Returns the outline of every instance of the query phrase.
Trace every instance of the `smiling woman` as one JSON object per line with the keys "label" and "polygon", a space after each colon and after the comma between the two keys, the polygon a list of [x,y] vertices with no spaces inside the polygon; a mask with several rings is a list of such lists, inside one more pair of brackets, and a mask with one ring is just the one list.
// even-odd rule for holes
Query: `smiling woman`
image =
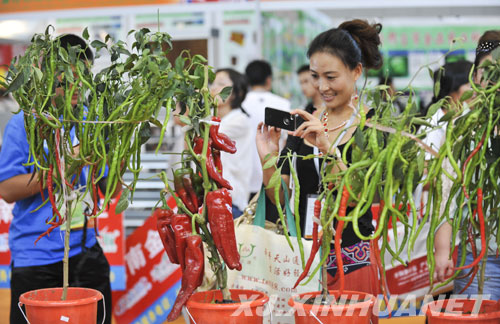
{"label": "smiling woman", "polygon": [[[297,154],[296,163],[289,163],[287,159],[281,159],[275,167],[264,168],[264,185],[268,185],[274,172],[281,170],[282,179],[289,185],[291,170],[296,169],[298,184],[294,178],[295,188],[301,194],[295,195],[299,208],[294,212],[300,214],[300,225],[304,230],[306,218],[312,219],[313,215],[306,215],[308,202],[314,201],[313,195],[321,194],[323,187],[319,176],[322,160],[318,154],[338,156],[346,143],[353,135],[357,127],[360,117],[355,108],[358,104],[356,92],[356,81],[362,74],[364,69],[379,68],[383,62],[378,47],[380,43],[379,33],[381,29],[381,24],[372,25],[362,20],[353,20],[342,23],[339,27],[328,30],[320,34],[311,42],[307,54],[310,59],[310,69],[314,87],[320,93],[323,103],[323,110],[315,113],[314,108],[307,110],[295,110],[290,113],[302,116],[305,121],[296,131],[290,133],[286,147],[281,153],[282,158],[290,151]],[[345,278],[345,289],[368,293],[378,295],[377,267],[371,262],[370,243],[357,238],[350,222],[343,230],[341,248],[344,262]],[[260,124],[257,134],[257,145],[262,164],[279,155],[278,148],[279,130]],[[336,278],[337,268],[335,249],[331,244],[327,265],[328,289],[337,289],[338,283]],[[370,235],[373,231],[371,210],[369,210],[359,218],[359,228],[363,235]],[[332,169],[334,173],[346,168],[352,162],[351,148],[347,155],[347,166],[339,160]],[[266,193],[270,200],[275,202],[274,188],[266,189]],[[316,159],[302,158],[315,153]],[[346,213],[350,212],[355,206],[348,206]],[[378,323],[378,318],[373,316],[372,323]],[[281,190],[280,201],[285,201]],[[367,111],[368,118],[372,115]]]}

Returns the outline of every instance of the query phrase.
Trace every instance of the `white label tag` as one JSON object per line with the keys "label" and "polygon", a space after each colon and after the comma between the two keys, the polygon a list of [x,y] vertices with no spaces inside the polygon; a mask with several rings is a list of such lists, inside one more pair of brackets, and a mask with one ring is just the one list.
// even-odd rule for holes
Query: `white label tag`
{"label": "white label tag", "polygon": [[[314,215],[314,206],[318,196],[317,194],[309,194],[307,197],[306,218],[305,226],[304,237],[309,239],[312,238],[313,221]],[[322,228],[320,224],[319,227],[318,232],[320,232]],[[323,201],[322,203],[322,207],[323,205]]]}
{"label": "white label tag", "polygon": [[63,316],[61,316],[60,319],[60,321],[65,322],[69,322],[69,317]]}

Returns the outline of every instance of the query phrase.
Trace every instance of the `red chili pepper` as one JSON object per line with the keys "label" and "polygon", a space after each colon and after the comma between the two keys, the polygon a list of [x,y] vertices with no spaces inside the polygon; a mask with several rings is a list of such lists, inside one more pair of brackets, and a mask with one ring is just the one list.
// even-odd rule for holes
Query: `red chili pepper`
{"label": "red chili pepper", "polygon": [[157,208],[153,214],[157,221],[157,228],[165,250],[171,263],[175,264],[179,264],[179,260],[177,255],[175,237],[174,231],[172,229],[171,225],[174,214],[172,210],[168,209]]}
{"label": "red chili pepper", "polygon": [[483,144],[485,139],[486,132],[485,132],[482,137],[482,138],[476,147],[467,158],[462,168],[463,177],[462,182],[462,189],[466,198],[468,199],[470,198],[466,188],[465,185],[465,175],[466,167],[475,154],[479,151]]}
{"label": "red chili pepper", "polygon": [[221,154],[219,150],[215,150],[215,148],[212,152],[214,163],[215,166],[218,172],[222,174],[223,173],[223,169],[221,157]]}
{"label": "red chili pepper", "polygon": [[310,254],[304,269],[302,273],[297,280],[293,288],[294,290],[298,286],[303,279],[307,276],[312,265],[314,259],[319,249],[320,245],[320,241],[318,237],[319,228],[319,224],[318,224],[321,211],[321,200],[315,200],[314,207],[314,215],[312,235],[313,235],[312,239],[313,243]]}
{"label": "red chili pepper", "polygon": [[229,269],[234,269],[241,270],[240,256],[238,252],[235,235],[232,211],[232,199],[228,190],[224,188],[207,193],[206,202],[210,230],[215,244],[219,252]]}
{"label": "red chili pepper", "polygon": [[[213,144],[212,143],[213,148],[226,152],[233,154],[237,151],[235,142],[230,139],[226,134],[218,132],[220,125],[218,124],[216,125],[211,125],[209,133],[210,135],[210,139],[212,140]],[[212,117],[212,121],[221,122],[220,117]]]}
{"label": "red chili pepper", "polygon": [[486,242],[485,229],[485,225],[482,205],[483,195],[482,188],[478,188],[477,193],[477,211],[480,225],[481,243],[481,251],[479,255],[471,264],[464,266],[455,268],[455,270],[462,270],[470,268],[477,265],[481,260],[486,252],[487,247]]}
{"label": "red chili pepper", "polygon": [[197,197],[195,197],[196,202],[193,201],[192,195],[188,193],[189,187],[191,191],[194,191],[190,178],[193,172],[191,168],[181,168],[174,171],[174,187],[177,194],[185,205],[187,209],[193,213],[197,212],[198,204]]}
{"label": "red chili pepper", "polygon": [[201,285],[203,279],[204,269],[204,259],[202,241],[200,236],[196,235],[191,235],[185,239],[187,244],[185,255],[185,270],[182,277],[181,289],[176,299],[173,307],[167,318],[167,321],[173,321],[177,319],[181,313],[183,307],[195,290],[197,288]]}
{"label": "red chili pepper", "polygon": [[36,239],[34,244],[37,245],[36,244],[42,237],[46,235],[50,235],[51,231],[62,224],[63,220],[60,214],[56,204],[53,192],[53,184],[52,180],[53,174],[53,166],[51,163],[49,166],[49,170],[47,173],[47,187],[49,198],[49,200],[52,206],[53,214],[56,215],[56,219],[53,221],[49,221],[49,219],[45,220],[48,224],[52,225],[47,231],[43,233]]}
{"label": "red chili pepper", "polygon": [[[344,224],[344,220],[338,220],[335,233],[335,238],[334,243],[337,265],[337,271],[339,274],[339,282],[340,280],[339,289],[339,296],[342,295],[344,289],[345,283],[343,263],[341,247],[341,243],[340,243],[342,235]],[[341,199],[340,204],[338,215],[340,217],[345,217],[346,215],[347,204],[349,196],[349,193],[345,185],[344,186]]]}
{"label": "red chili pepper", "polygon": [[182,178],[184,187],[187,193],[194,208],[193,213],[196,213],[201,203],[198,199],[198,197],[194,187],[194,184],[192,178],[192,171],[190,176],[185,176]]}
{"label": "red chili pepper", "polygon": [[39,182],[40,196],[41,194],[42,201],[45,201],[44,192],[43,184],[43,180],[42,178]]}
{"label": "red chili pepper", "polygon": [[175,239],[175,243],[176,253],[178,260],[182,270],[184,271],[185,267],[185,256],[186,242],[186,238],[190,236],[192,232],[191,225],[191,221],[187,215],[181,214],[175,214],[171,220],[171,225],[174,235]]}
{"label": "red chili pepper", "polygon": [[[208,147],[206,157],[206,165],[207,171],[210,177],[221,187],[228,188],[226,189],[232,190],[233,188],[227,180],[223,178],[222,174],[218,172],[216,167],[214,163],[211,146],[212,144],[210,138],[209,140]],[[201,154],[203,147],[203,139],[200,137],[198,137],[194,140],[195,144],[193,149],[196,154]]]}

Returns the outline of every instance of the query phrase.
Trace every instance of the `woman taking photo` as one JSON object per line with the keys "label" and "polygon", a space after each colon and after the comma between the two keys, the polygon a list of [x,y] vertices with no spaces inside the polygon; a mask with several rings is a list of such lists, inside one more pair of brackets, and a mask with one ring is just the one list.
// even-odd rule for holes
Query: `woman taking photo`
{"label": "woman taking photo", "polygon": [[[382,64],[382,57],[379,51],[381,24],[371,25],[362,20],[353,20],[342,23],[338,28],[331,29],[320,34],[311,42],[307,54],[310,60],[310,69],[314,86],[321,95],[324,105],[317,114],[301,110],[295,110],[290,113],[300,115],[305,121],[299,128],[289,134],[291,135],[281,156],[285,155],[289,150],[297,154],[296,168],[300,186],[300,203],[299,210],[302,228],[304,228],[305,219],[313,215],[306,215],[308,196],[320,193],[321,185],[319,169],[322,160],[318,158],[305,160],[300,157],[308,154],[338,156],[349,139],[353,136],[360,118],[356,111],[358,104],[356,82],[362,75],[364,69],[380,68]],[[378,278],[375,266],[371,264],[369,242],[362,241],[355,235],[351,225],[347,225],[342,234],[342,249],[346,276],[345,289],[366,292],[374,295],[378,295]],[[281,131],[261,123],[258,128],[256,141],[262,164],[266,162],[269,157],[278,155],[278,141]],[[332,247],[328,263],[329,289],[336,289],[335,277],[336,269],[335,252]],[[365,235],[370,235],[373,231],[371,211],[359,218],[360,231]],[[290,183],[290,167],[286,161],[279,161],[284,163],[281,170],[282,178],[287,185]],[[264,185],[268,184],[275,168],[264,169]],[[336,172],[347,167],[338,161],[332,172]],[[274,202],[273,188],[265,192],[270,200]],[[370,118],[371,114],[367,108],[362,107]],[[353,210],[351,205],[346,212]],[[348,160],[352,157],[349,151]]]}

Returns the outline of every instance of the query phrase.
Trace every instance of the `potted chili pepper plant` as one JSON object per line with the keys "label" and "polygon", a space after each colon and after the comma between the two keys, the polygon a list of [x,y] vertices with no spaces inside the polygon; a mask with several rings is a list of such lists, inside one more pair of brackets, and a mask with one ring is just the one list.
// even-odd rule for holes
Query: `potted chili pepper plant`
{"label": "potted chili pepper plant", "polygon": [[[133,194],[138,175],[141,169],[140,160],[141,147],[150,137],[150,125],[154,124],[161,128],[161,139],[165,132],[173,102],[188,99],[203,82],[204,68],[190,70],[193,65],[205,65],[205,59],[199,56],[191,58],[192,66],[184,66],[182,57],[172,65],[165,55],[171,48],[171,39],[168,34],[144,29],[133,31],[135,40],[130,49],[121,40],[109,45],[110,35],[104,41],[95,40],[90,44],[97,52],[108,51],[112,64],[97,73],[93,73],[86,53],[87,49],[80,46],[63,47],[59,37],[52,37],[50,25],[44,34],[36,34],[24,55],[13,60],[6,78],[2,83],[18,102],[23,112],[30,155],[27,165],[32,166],[43,193],[46,186],[48,195],[41,200],[50,205],[54,216],[46,221],[50,227],[39,238],[49,234],[56,228],[65,224],[64,257],[64,286],[61,293],[52,288],[49,293],[29,292],[21,302],[27,305],[38,296],[51,299],[51,304],[58,303],[65,312],[79,297],[74,288],[69,288],[68,271],[69,237],[71,231],[72,217],[78,208],[87,208],[86,217],[95,218],[101,213],[97,186],[101,183],[101,191],[104,197],[102,206],[106,206],[122,185],[126,187],[117,206],[118,213],[127,207],[129,194]],[[27,310],[30,323],[44,323],[52,319],[43,314],[41,319],[33,317],[44,313],[39,308],[33,311]],[[127,168],[134,173],[134,180],[129,184],[124,183],[122,176]],[[191,250],[200,243],[194,237],[189,244]],[[165,119],[161,122],[157,118],[165,108]],[[85,28],[82,36],[87,42],[90,36]],[[90,196],[91,203],[86,205],[85,196]],[[95,316],[91,314],[86,322],[90,323]],[[94,303],[101,296],[97,291],[98,297],[92,296]],[[90,299],[87,294],[79,299]],[[190,259],[200,257],[189,254]],[[77,97],[77,104],[71,103]]]}
{"label": "potted chili pepper plant", "polygon": [[[165,172],[159,175],[166,185],[161,197],[170,194],[175,200],[178,208],[176,213],[163,207],[156,210],[158,230],[171,263],[179,264],[183,272],[181,289],[167,319],[171,321],[177,319],[184,305],[193,323],[231,323],[239,318],[250,323],[262,323],[262,307],[268,302],[268,297],[260,292],[247,290],[229,290],[227,286],[227,268],[241,270],[240,258],[236,243],[232,211],[231,184],[224,178],[220,157],[221,151],[232,154],[236,152],[235,142],[219,131],[220,118],[216,117],[216,101],[209,93],[208,84],[214,80],[214,72],[206,65],[204,60],[198,60],[184,51],[176,62],[176,66],[186,67],[187,71],[194,71],[193,88],[177,98],[180,108],[179,117],[188,129],[185,135],[186,151],[182,152],[181,167],[174,170],[173,189],[170,185]],[[208,260],[215,276],[216,291],[194,292],[202,284],[204,261]],[[219,95],[223,101],[231,94],[231,88],[224,88]],[[205,242],[209,255],[203,259],[204,248],[201,242]],[[238,310],[246,310],[239,316],[235,315]]]}

